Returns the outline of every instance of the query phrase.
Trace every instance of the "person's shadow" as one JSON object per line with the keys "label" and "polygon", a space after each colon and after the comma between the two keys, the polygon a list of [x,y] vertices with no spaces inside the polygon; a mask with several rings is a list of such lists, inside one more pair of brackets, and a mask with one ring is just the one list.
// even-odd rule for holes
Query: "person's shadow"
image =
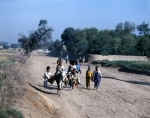
{"label": "person's shadow", "polygon": [[[27,82],[30,86],[38,91],[39,91],[46,94],[53,94],[57,95],[57,93],[48,92],[41,89],[35,86],[30,83]],[[40,84],[40,86],[41,86],[41,85]],[[44,86],[43,85],[43,87],[44,87]],[[55,88],[54,87],[54,89],[55,89]]]}
{"label": "person's shadow", "polygon": [[113,77],[103,76],[103,78],[108,79],[112,79],[125,82],[134,84],[147,85],[149,86],[150,84],[150,82],[145,82],[139,81],[127,80],[121,80]]}

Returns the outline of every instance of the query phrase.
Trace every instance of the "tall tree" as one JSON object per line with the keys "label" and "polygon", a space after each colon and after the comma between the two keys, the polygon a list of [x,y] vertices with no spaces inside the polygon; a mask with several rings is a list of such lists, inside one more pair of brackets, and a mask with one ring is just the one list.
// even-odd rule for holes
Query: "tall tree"
{"label": "tall tree", "polygon": [[9,47],[8,42],[6,42],[0,41],[0,47],[2,45],[4,49],[8,49]]}
{"label": "tall tree", "polygon": [[145,35],[143,36],[139,36],[138,42],[137,43],[135,47],[140,51],[143,56],[147,56],[150,57],[150,39]]}
{"label": "tall tree", "polygon": [[136,28],[134,23],[129,23],[131,22],[127,21],[124,23],[124,33],[126,34],[133,33],[135,31],[135,27]]}
{"label": "tall tree", "polygon": [[144,35],[145,34],[149,34],[150,32],[149,24],[144,22],[142,22],[142,24],[137,26],[137,30],[139,31],[139,34]]}
{"label": "tall tree", "polygon": [[52,34],[53,28],[47,26],[47,21],[45,20],[40,20],[38,27],[39,28],[35,31],[30,32],[29,36],[26,36],[22,34],[19,34],[20,38],[19,37],[18,41],[21,45],[22,47],[25,51],[25,53],[29,53],[31,51],[35,49],[37,49],[44,45],[44,46],[48,44],[48,42],[52,41]]}
{"label": "tall tree", "polygon": [[112,51],[111,54],[116,54],[114,55],[120,54],[121,42],[121,38],[116,37],[112,39],[111,42]]}
{"label": "tall tree", "polygon": [[120,51],[121,49],[121,54],[126,55],[133,55],[135,50],[134,49],[135,44],[136,46],[136,41],[134,35],[130,34],[131,35],[127,34],[129,35],[126,34],[122,36],[121,39],[121,44]]}
{"label": "tall tree", "polygon": [[123,28],[123,23],[121,22],[119,23],[118,23],[116,27],[116,31],[120,33],[123,33],[124,27]]}
{"label": "tall tree", "polygon": [[75,36],[74,38],[75,34],[74,28],[70,27],[68,28],[67,28],[63,31],[63,35],[62,33],[61,36],[62,41],[67,48],[67,50],[71,52],[72,53],[74,53],[74,45],[75,41],[74,43],[75,39]]}

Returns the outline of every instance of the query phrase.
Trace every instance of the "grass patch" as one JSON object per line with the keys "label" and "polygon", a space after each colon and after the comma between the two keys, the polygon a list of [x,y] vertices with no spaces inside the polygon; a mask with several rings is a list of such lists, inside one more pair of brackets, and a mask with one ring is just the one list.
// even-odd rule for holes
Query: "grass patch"
{"label": "grass patch", "polygon": [[[18,111],[15,109],[11,107],[8,107],[12,105],[11,103],[10,105],[10,101],[8,103],[7,99],[8,100],[7,98],[12,98],[13,99],[12,89],[13,85],[10,81],[12,78],[10,78],[12,69],[9,69],[14,65],[15,61],[16,60],[13,60],[5,56],[1,56],[0,59],[0,118],[24,118],[24,117],[20,111]],[[12,99],[8,99],[10,100]]]}
{"label": "grass patch", "polygon": [[145,71],[150,71],[150,61],[113,61],[104,60],[100,61],[94,61],[93,64],[100,64],[104,67],[108,67],[116,65],[118,66],[134,69],[139,69]]}
{"label": "grass patch", "polygon": [[6,50],[0,50],[0,53],[19,53],[19,51],[14,50],[10,50],[4,49]]}
{"label": "grass patch", "polygon": [[13,108],[9,108],[5,110],[0,109],[0,118],[24,118],[23,114],[19,111],[17,111],[17,110]]}

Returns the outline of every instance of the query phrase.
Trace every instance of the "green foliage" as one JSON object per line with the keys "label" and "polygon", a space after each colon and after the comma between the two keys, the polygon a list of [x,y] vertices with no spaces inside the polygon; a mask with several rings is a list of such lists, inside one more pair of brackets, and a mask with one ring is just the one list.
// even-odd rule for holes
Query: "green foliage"
{"label": "green foliage", "polygon": [[24,118],[23,114],[19,111],[15,110],[17,109],[11,108],[7,108],[9,109],[0,109],[0,118]]}
{"label": "green foliage", "polygon": [[135,49],[138,49],[141,53],[143,56],[147,56],[150,57],[150,38],[146,35],[142,36],[137,37],[139,38],[137,43],[135,47],[137,48]]}
{"label": "green foliage", "polygon": [[115,54],[115,55],[119,54],[121,50],[120,51],[121,47],[121,38],[116,37],[111,40],[112,49],[112,53],[110,54]]}
{"label": "green foliage", "polygon": [[121,49],[121,54],[128,55],[134,55],[134,46],[136,45],[136,41],[134,35],[128,34],[127,36],[126,34],[121,37],[122,38],[121,40],[121,44],[120,51]]}
{"label": "green foliage", "polygon": [[9,47],[8,42],[6,42],[0,41],[0,46],[3,46],[4,49],[8,49]]}
{"label": "green foliage", "polygon": [[0,109],[0,118],[9,118],[9,116],[4,110]]}
{"label": "green foliage", "polygon": [[146,71],[149,71],[150,69],[150,61],[112,61],[105,60],[101,61],[96,61],[92,63],[96,63],[103,64],[101,65],[107,67],[111,66],[116,65],[120,66],[134,69],[138,69]]}
{"label": "green foliage", "polygon": [[148,34],[150,31],[149,24],[144,22],[142,22],[142,24],[137,26],[137,30],[139,31],[139,34],[144,35],[144,34]]}
{"label": "green foliage", "polygon": [[10,47],[13,48],[21,48],[21,45],[19,44],[11,44]]}
{"label": "green foliage", "polygon": [[10,108],[6,111],[8,115],[14,118],[24,118],[24,117],[21,112],[16,110],[17,109],[11,108]]}
{"label": "green foliage", "polygon": [[63,44],[60,40],[56,39],[56,40],[51,42],[50,44],[49,42],[48,49],[53,53],[59,53],[63,51],[64,51],[63,48]]}
{"label": "green foliage", "polygon": [[55,52],[60,52],[64,49],[63,48],[62,46],[63,46],[62,42],[57,39],[54,43]]}
{"label": "green foliage", "polygon": [[65,29],[61,36],[63,44],[67,47],[67,51],[71,53],[79,53],[84,54],[82,53],[91,54],[112,55],[143,55],[144,52],[144,55],[149,57],[150,55],[150,37],[148,24],[144,23],[143,23],[137,27],[138,31],[144,33],[144,35],[140,36],[133,34],[136,28],[135,24],[131,22],[127,21],[123,23],[121,21],[120,23],[116,25],[116,29],[114,30],[100,30],[100,31],[96,28],[87,28],[80,30],[82,29],[75,29],[71,27]]}

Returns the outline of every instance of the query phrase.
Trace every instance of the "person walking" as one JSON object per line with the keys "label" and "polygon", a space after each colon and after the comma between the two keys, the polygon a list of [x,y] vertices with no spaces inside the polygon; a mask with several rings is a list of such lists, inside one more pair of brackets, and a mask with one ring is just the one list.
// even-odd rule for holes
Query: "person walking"
{"label": "person walking", "polygon": [[88,90],[90,87],[90,82],[93,74],[89,65],[87,72],[86,70],[86,86]]}
{"label": "person walking", "polygon": [[77,61],[76,65],[76,69],[78,76],[78,82],[80,85],[80,78],[79,74],[81,74],[81,67],[78,61]]}
{"label": "person walking", "polygon": [[98,66],[96,66],[96,71],[94,73],[94,90],[97,90],[99,88],[102,76],[101,72]]}
{"label": "person walking", "polygon": [[68,54],[65,58],[66,62],[67,65],[68,63],[68,57],[69,59]]}
{"label": "person walking", "polygon": [[83,56],[83,60],[82,58],[83,64],[85,61],[85,56]]}

